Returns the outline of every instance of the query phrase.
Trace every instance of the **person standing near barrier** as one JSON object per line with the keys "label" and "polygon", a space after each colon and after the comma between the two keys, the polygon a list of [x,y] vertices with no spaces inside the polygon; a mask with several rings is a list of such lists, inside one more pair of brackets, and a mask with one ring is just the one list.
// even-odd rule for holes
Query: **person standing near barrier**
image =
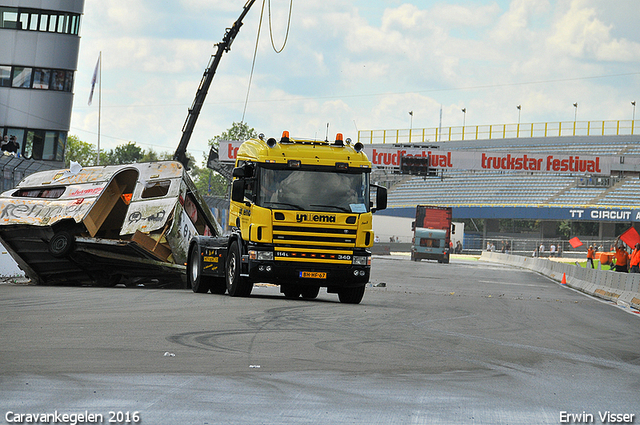
{"label": "person standing near barrier", "polygon": [[635,247],[631,254],[629,262],[630,268],[630,273],[640,273],[640,243],[636,243]]}
{"label": "person standing near barrier", "polygon": [[615,260],[615,271],[620,272],[628,272],[628,261],[629,257],[627,252],[625,248],[621,245],[616,248],[614,256]]}
{"label": "person standing near barrier", "polygon": [[592,245],[590,245],[587,252],[587,268],[590,264],[592,269],[594,268],[594,261],[595,253]]}

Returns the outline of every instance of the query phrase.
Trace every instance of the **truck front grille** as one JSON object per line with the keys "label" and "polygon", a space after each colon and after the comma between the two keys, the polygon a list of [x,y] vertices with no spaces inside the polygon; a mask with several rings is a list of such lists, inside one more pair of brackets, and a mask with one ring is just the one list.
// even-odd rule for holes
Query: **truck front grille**
{"label": "truck front grille", "polygon": [[331,227],[295,226],[277,225],[273,227],[273,239],[276,261],[289,261],[351,264],[357,233],[355,229]]}

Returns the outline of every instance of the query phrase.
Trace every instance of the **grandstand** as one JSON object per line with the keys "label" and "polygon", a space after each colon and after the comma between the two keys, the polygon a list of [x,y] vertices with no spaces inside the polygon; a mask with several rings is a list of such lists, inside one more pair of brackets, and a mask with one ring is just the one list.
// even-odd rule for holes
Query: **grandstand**
{"label": "grandstand", "polygon": [[447,169],[440,170],[438,178],[431,178],[398,175],[398,169],[377,169],[374,173],[374,180],[386,182],[390,186],[389,205],[391,209],[413,207],[418,204],[457,206],[467,205],[548,207],[553,206],[625,208],[640,207],[640,188],[639,169],[635,164],[640,158],[640,136],[577,136],[569,137],[491,140],[489,144],[486,140],[470,141],[453,141],[429,144],[434,153],[443,148],[449,151],[460,150],[481,150],[485,152],[526,152],[534,154],[560,153],[577,155],[619,157],[620,166],[611,170],[611,175],[594,175],[582,173],[547,173],[520,171]]}
{"label": "grandstand", "polygon": [[[453,166],[439,168],[438,177],[410,176],[399,174],[399,167],[379,166],[374,170],[372,179],[389,188],[389,207],[382,214],[412,218],[417,204],[452,206],[454,219],[485,219],[489,223],[485,227],[483,237],[488,238],[497,225],[490,222],[502,219],[540,220],[553,223],[562,220],[599,222],[599,240],[615,240],[615,224],[623,223],[627,226],[640,224],[640,134],[616,134],[611,135],[569,135],[546,137],[497,138],[470,140],[448,140],[443,142],[403,143],[384,143],[366,145],[368,155],[397,146],[407,149],[412,146],[419,146],[433,154],[441,152],[481,152],[498,155],[568,155],[584,157],[597,157],[602,161],[608,161],[611,167],[602,173],[570,172],[552,172],[521,170],[469,169]],[[558,238],[554,225],[540,225],[539,239]],[[384,132],[393,135],[393,130]]]}

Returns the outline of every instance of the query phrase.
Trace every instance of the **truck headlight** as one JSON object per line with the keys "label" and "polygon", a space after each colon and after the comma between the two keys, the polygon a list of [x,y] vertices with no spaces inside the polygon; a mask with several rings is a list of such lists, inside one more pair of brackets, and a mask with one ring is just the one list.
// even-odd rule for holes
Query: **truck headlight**
{"label": "truck headlight", "polygon": [[268,261],[266,260],[272,261],[274,258],[274,252],[272,251],[258,251],[257,254],[257,260],[264,261]]}
{"label": "truck headlight", "polygon": [[353,256],[352,264],[355,265],[365,266],[366,265],[370,265],[369,259],[371,258],[367,256]]}

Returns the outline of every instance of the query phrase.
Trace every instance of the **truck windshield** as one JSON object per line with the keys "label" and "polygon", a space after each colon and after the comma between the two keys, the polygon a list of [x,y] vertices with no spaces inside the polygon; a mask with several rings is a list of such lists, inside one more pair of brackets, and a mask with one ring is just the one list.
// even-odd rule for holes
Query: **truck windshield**
{"label": "truck windshield", "polygon": [[277,209],[287,209],[311,211],[360,213],[366,213],[369,209],[369,194],[368,173],[351,174],[326,171],[269,169],[259,168],[259,183],[258,205],[268,208]]}

